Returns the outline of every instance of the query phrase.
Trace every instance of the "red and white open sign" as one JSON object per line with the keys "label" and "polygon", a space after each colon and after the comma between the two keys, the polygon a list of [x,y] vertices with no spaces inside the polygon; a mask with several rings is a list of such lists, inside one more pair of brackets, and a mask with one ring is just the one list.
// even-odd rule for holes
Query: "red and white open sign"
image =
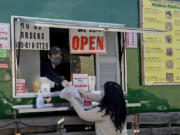
{"label": "red and white open sign", "polygon": [[17,79],[16,82],[16,93],[25,93],[25,80],[23,79]]}
{"label": "red and white open sign", "polygon": [[71,54],[76,54],[95,53],[106,53],[106,46],[105,37],[105,33],[100,31],[94,30],[89,30],[75,29],[71,29],[69,33],[70,49]]}

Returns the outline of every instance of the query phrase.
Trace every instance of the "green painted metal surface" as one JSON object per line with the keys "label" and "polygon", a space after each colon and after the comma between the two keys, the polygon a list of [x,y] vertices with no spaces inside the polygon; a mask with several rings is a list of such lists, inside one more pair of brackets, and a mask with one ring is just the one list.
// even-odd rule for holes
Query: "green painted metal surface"
{"label": "green painted metal surface", "polygon": [[[0,9],[0,23],[10,23],[10,19],[12,15],[22,16],[39,17],[43,18],[66,19],[84,21],[109,22],[123,24],[130,27],[139,27],[139,4],[138,0],[75,0],[36,0],[1,0]],[[141,86],[141,80],[140,49],[127,49],[127,78],[128,92],[126,97],[130,103],[142,103],[143,106],[129,109],[129,113],[147,112],[168,111],[180,111],[180,101],[179,94],[180,86]],[[35,99],[12,99],[12,76],[11,67],[7,70],[0,70],[0,119],[12,118],[12,105],[21,104],[30,104],[35,103]],[[11,66],[11,53],[9,49],[7,59],[5,59]],[[57,98],[54,98],[52,102],[65,102]],[[1,62],[4,59],[0,58]]]}

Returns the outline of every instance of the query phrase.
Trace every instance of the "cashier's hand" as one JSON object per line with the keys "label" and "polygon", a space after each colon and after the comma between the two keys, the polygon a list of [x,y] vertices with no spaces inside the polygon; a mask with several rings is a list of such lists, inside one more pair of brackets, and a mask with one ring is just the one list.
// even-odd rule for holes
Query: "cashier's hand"
{"label": "cashier's hand", "polygon": [[61,84],[62,84],[63,87],[70,87],[70,85],[68,81],[67,80],[63,80]]}

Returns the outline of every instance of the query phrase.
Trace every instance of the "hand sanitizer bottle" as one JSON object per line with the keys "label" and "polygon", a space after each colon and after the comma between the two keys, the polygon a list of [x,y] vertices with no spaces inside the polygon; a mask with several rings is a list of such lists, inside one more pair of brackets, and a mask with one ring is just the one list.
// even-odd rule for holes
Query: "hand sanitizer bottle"
{"label": "hand sanitizer bottle", "polygon": [[39,92],[36,98],[36,108],[40,108],[44,107],[44,100],[42,94]]}

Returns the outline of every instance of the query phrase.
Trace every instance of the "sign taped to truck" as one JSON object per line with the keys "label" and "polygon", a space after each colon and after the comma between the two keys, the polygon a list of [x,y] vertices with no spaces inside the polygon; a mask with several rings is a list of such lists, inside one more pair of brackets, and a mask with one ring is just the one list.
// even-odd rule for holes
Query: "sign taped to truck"
{"label": "sign taped to truck", "polygon": [[100,31],[94,30],[88,30],[76,29],[72,29],[74,30],[70,30],[69,34],[70,46],[70,50],[71,54],[79,54],[92,53],[90,54],[97,53],[106,53],[106,46],[105,37],[105,33]]}

